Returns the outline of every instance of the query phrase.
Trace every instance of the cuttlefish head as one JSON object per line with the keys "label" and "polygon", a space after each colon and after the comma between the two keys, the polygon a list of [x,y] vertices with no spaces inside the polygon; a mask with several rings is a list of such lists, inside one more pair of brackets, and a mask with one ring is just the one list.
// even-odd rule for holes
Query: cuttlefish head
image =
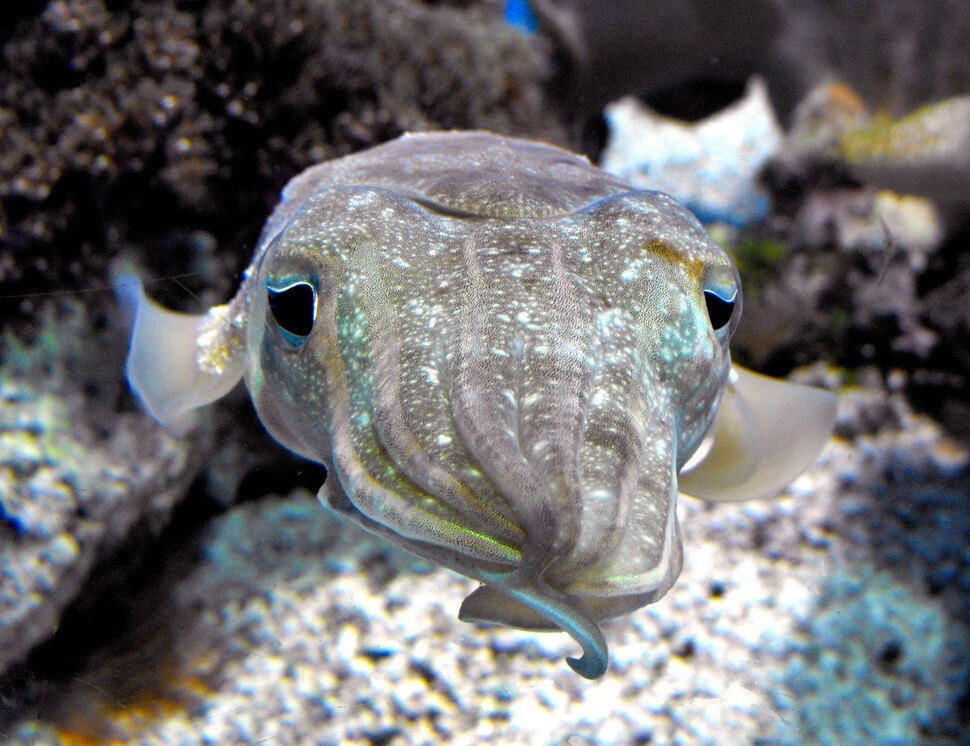
{"label": "cuttlefish head", "polygon": [[[193,409],[244,376],[260,419],[277,440],[304,457],[324,464],[330,473],[319,495],[329,507],[405,548],[483,582],[463,603],[460,618],[532,629],[564,629],[582,645],[584,656],[568,661],[579,674],[594,679],[607,669],[607,646],[598,622],[655,601],[674,583],[683,559],[675,506],[679,490],[707,499],[757,497],[780,489],[813,460],[831,429],[834,411],[830,395],[733,369],[727,345],[740,317],[741,287],[731,259],[686,210],[664,194],[617,189],[568,210],[511,203],[499,210],[476,199],[438,200],[397,187],[348,185],[309,190],[269,224],[237,298],[196,321],[190,370],[179,392],[162,391],[149,362],[139,360],[139,342],[183,320],[140,297],[128,379],[158,419],[177,424]],[[802,435],[782,437],[792,406],[804,409]],[[682,478],[678,475],[701,445],[705,457]]]}

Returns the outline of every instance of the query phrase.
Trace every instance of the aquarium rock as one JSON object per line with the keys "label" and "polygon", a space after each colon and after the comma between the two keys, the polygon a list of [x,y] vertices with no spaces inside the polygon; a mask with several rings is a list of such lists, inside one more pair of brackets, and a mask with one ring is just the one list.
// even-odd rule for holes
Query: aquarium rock
{"label": "aquarium rock", "polygon": [[[869,370],[842,401],[838,432],[818,464],[795,482],[782,499],[737,506],[682,502],[683,533],[692,550],[680,580],[661,601],[608,624],[613,664],[602,680],[584,682],[559,663],[575,644],[566,636],[461,625],[454,613],[475,583],[412,557],[323,511],[306,490],[241,504],[211,524],[202,537],[194,569],[171,576],[169,587],[144,589],[145,619],[107,654],[90,661],[62,697],[72,708],[18,722],[11,743],[37,746],[84,739],[197,744],[271,740],[281,743],[364,744],[567,743],[578,738],[605,745],[642,741],[720,746],[725,743],[844,744],[848,733],[876,744],[911,743],[915,733],[935,744],[959,745],[961,676],[967,661],[966,592],[960,588],[970,572],[965,501],[959,495],[968,454],[947,440],[927,418],[916,415]],[[908,511],[911,491],[935,485],[937,512]],[[938,553],[927,554],[918,535],[938,529],[945,511],[951,516],[950,532],[932,534]],[[802,380],[833,385],[839,378],[822,367],[801,373]],[[928,596],[926,582],[939,574],[944,584]]]}
{"label": "aquarium rock", "polygon": [[811,164],[829,160],[839,164],[851,176],[863,184],[904,194],[912,194],[947,202],[970,203],[970,97],[955,97],[929,104],[896,119],[885,113],[872,114],[860,98],[844,84],[830,84],[812,91],[796,111],[794,126],[788,134],[783,156]]}
{"label": "aquarium rock", "polygon": [[[178,236],[205,228],[220,249],[221,277],[238,273],[281,186],[309,164],[391,139],[406,130],[478,128],[566,143],[569,139],[560,115],[552,110],[542,83],[552,75],[546,51],[503,21],[502,3],[427,3],[420,0],[305,0],[193,3],[172,0],[107,3],[102,0],[71,0],[63,2],[14,4],[3,29],[3,62],[0,69],[0,265],[7,295],[102,284],[111,260],[121,251],[135,252],[161,274],[185,274],[186,263],[169,261],[186,250]],[[4,318],[30,312],[35,303],[2,301]]]}
{"label": "aquarium rock", "polygon": [[599,164],[603,169],[637,188],[659,190],[670,194],[687,206],[705,223],[724,223],[738,227],[764,220],[769,212],[768,195],[758,181],[759,171],[781,144],[782,132],[771,107],[764,81],[754,77],[749,83],[744,97],[726,108],[697,123],[690,124],[656,114],[631,96],[609,104],[604,112],[610,134]]}
{"label": "aquarium rock", "polygon": [[65,374],[63,355],[78,355],[77,324],[54,325],[34,348],[24,348],[8,338],[0,378],[0,673],[25,659],[35,646],[47,640],[59,626],[63,611],[83,593],[94,594],[99,582],[91,575],[98,565],[110,559],[121,565],[123,555],[144,552],[143,544],[157,538],[199,467],[203,450],[197,445],[193,451],[138,414],[113,412],[103,401],[94,402],[83,393],[84,382]]}

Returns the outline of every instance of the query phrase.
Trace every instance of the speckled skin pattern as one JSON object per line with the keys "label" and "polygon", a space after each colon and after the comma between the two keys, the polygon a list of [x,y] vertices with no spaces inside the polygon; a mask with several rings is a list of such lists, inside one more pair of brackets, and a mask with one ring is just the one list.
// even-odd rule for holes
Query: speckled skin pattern
{"label": "speckled skin pattern", "polygon": [[[682,549],[676,517],[677,471],[697,448],[712,420],[730,368],[728,341],[740,314],[715,333],[705,307],[704,290],[741,301],[733,262],[690,213],[664,194],[631,189],[574,154],[550,146],[474,132],[414,135],[307,170],[288,185],[264,232],[242,288],[227,310],[246,349],[246,380],[261,420],[277,440],[330,471],[320,496],[330,507],[376,533],[487,585],[467,600],[461,616],[536,629],[561,627],[583,644],[584,657],[569,664],[590,678],[606,670],[606,646],[596,622],[652,602],[669,588],[681,569]],[[268,291],[310,284],[316,304],[312,332],[297,341],[282,332],[267,304]]]}

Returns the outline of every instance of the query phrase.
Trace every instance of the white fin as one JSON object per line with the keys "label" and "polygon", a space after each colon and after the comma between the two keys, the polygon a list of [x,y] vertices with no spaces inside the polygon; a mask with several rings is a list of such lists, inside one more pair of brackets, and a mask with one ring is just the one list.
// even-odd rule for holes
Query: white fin
{"label": "white fin", "polygon": [[121,274],[114,279],[115,292],[127,312],[135,318],[126,366],[126,374],[130,387],[148,411],[158,422],[177,433],[183,433],[194,424],[194,409],[220,398],[235,386],[242,377],[241,361],[230,361],[219,375],[200,370],[197,361],[198,341],[203,323],[209,319],[208,314],[194,315],[173,312],[157,304],[145,294],[141,281],[134,274]]}
{"label": "white fin", "polygon": [[730,501],[768,497],[775,495],[814,462],[833,430],[836,413],[836,397],[831,392],[771,378],[734,366],[709,434],[714,436],[708,452],[692,468],[690,462],[678,478],[678,491],[693,497],[710,501]]}

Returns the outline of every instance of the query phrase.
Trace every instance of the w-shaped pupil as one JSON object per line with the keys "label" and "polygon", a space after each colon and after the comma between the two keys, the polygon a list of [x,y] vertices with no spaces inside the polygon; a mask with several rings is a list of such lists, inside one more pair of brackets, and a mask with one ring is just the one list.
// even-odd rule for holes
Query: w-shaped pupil
{"label": "w-shaped pupil", "polygon": [[707,309],[712,325],[715,330],[720,330],[728,324],[731,318],[735,304],[733,300],[725,300],[712,291],[704,291],[705,300]]}
{"label": "w-shaped pupil", "polygon": [[267,287],[269,306],[274,318],[282,330],[297,337],[305,337],[309,335],[313,326],[315,315],[315,294],[313,288],[309,283],[300,282],[278,291]]}

